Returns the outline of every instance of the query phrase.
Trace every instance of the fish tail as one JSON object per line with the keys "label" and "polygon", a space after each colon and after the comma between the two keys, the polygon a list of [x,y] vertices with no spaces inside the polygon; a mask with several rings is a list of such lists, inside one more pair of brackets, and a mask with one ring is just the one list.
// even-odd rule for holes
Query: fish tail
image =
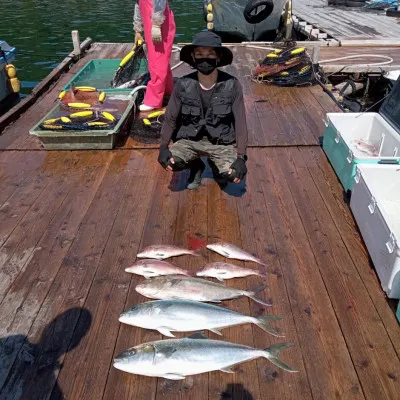
{"label": "fish tail", "polygon": [[246,296],[250,298],[258,303],[259,303],[265,306],[272,306],[272,304],[270,303],[268,303],[258,297],[255,292],[245,292]]}
{"label": "fish tail", "polygon": [[267,264],[262,260],[256,257],[252,260],[255,262],[263,266],[267,266]]}
{"label": "fish tail", "polygon": [[262,278],[267,279],[267,274],[260,272],[262,271],[258,271],[257,270],[256,275]]}
{"label": "fish tail", "polygon": [[278,343],[280,344],[275,344],[266,349],[265,350],[266,354],[265,357],[270,360],[273,364],[282,369],[289,372],[299,372],[293,368],[294,367],[289,366],[281,361],[279,357],[281,351],[287,348],[294,346],[294,344],[292,343]]}
{"label": "fish tail", "polygon": [[270,326],[270,322],[282,319],[282,317],[278,316],[264,316],[256,318],[256,325],[260,327],[260,328],[274,336],[279,337],[284,337],[284,336],[280,331],[275,329]]}

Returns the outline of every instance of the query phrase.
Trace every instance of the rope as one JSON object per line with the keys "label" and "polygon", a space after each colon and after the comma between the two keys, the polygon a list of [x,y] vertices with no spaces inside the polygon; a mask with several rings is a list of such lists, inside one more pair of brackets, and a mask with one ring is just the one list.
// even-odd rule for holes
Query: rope
{"label": "rope", "polygon": [[382,55],[370,54],[364,54],[362,55],[354,55],[336,58],[332,59],[324,60],[319,61],[319,64],[327,63],[332,62],[350,59],[354,59],[361,58],[371,57],[383,59],[386,59],[387,61],[375,63],[356,64],[348,65],[351,66],[380,66],[387,65],[391,64],[394,61],[392,57]]}

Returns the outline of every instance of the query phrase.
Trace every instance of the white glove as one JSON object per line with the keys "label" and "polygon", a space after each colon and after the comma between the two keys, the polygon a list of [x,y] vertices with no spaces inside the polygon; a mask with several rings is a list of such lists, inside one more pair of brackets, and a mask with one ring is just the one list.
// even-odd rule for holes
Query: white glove
{"label": "white glove", "polygon": [[153,24],[151,32],[153,43],[160,43],[162,42],[162,38],[161,27]]}

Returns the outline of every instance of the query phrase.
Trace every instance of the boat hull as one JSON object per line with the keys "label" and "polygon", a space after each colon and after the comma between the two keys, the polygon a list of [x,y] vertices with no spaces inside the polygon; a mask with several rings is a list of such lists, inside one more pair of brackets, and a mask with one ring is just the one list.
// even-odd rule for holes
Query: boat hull
{"label": "boat hull", "polygon": [[214,32],[221,36],[224,41],[238,42],[243,41],[253,41],[273,40],[276,36],[276,32],[280,25],[287,0],[274,0],[274,10],[268,18],[256,25],[249,24],[245,19],[243,13],[248,0],[238,0],[234,1],[228,0],[212,0],[213,12]]}

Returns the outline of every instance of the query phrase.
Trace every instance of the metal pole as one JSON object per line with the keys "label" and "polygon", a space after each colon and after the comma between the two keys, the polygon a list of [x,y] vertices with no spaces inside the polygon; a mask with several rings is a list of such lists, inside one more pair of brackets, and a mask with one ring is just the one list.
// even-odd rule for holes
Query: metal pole
{"label": "metal pole", "polygon": [[292,0],[289,0],[286,7],[286,34],[285,39],[287,40],[291,40],[292,38],[292,31],[293,27],[292,18]]}

